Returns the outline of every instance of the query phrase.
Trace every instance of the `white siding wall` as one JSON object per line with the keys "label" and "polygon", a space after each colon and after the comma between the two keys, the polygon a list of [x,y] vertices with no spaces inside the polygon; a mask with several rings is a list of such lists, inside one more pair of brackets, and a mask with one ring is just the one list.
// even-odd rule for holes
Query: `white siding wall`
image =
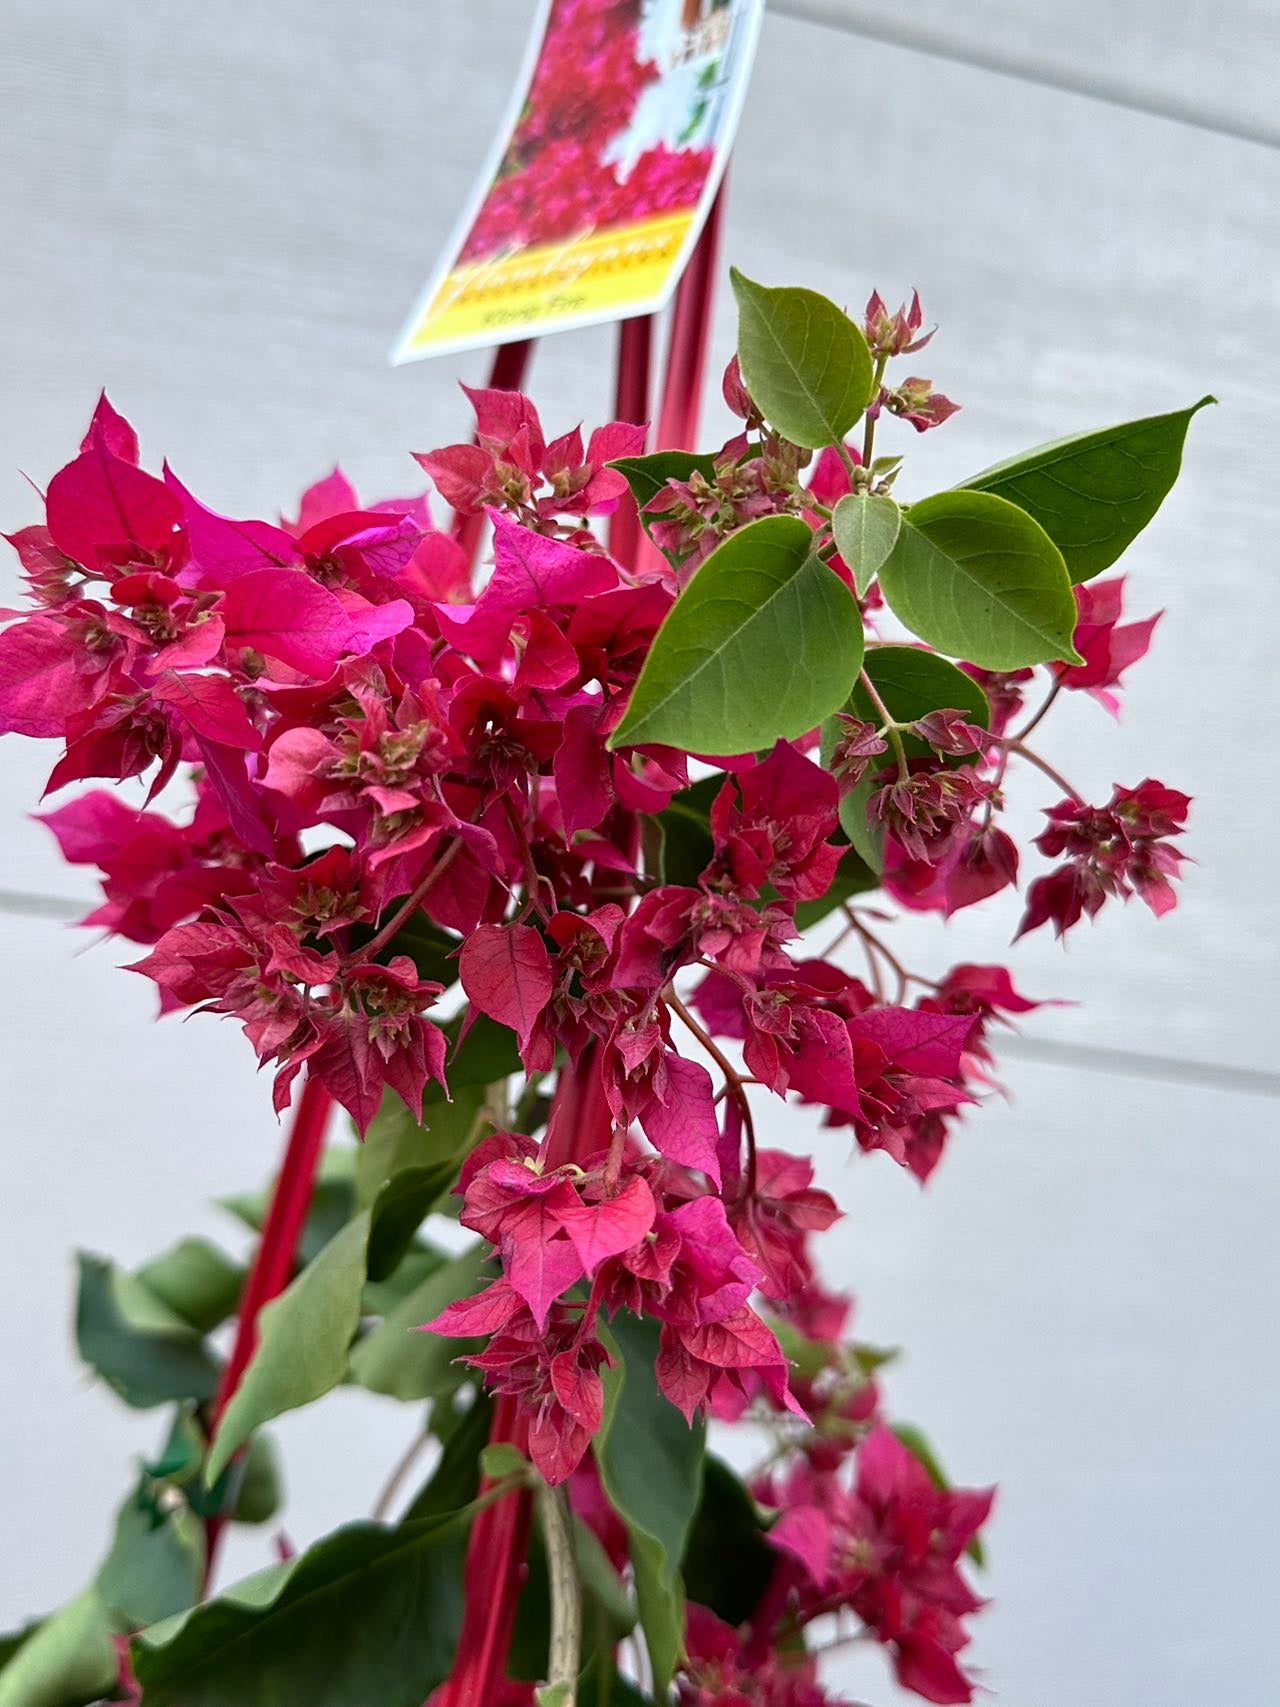
{"label": "white siding wall", "polygon": [[[1195,420],[1184,481],[1131,557],[1131,605],[1170,610],[1117,729],[1089,702],[1056,720],[1086,787],[1153,774],[1198,796],[1184,906],[1160,926],[1135,909],[1076,934],[1069,956],[1035,938],[1013,958],[1024,988],[1084,1003],[1033,1015],[1006,1074],[1015,1099],[976,1114],[923,1197],[882,1158],[829,1168],[849,1210],[837,1267],[859,1290],[866,1336],[908,1346],[889,1396],[934,1433],[957,1477],[1003,1483],[978,1653],[990,1686],[1013,1707],[1267,1707],[1275,1698],[1268,1633],[1280,1529],[1274,1336],[1277,1296],[1275,744],[1267,735],[1279,597],[1275,556],[1277,209],[1274,5],[920,0],[914,7],[780,0],[767,26],[735,166],[726,253],[755,277],[812,285],[850,302],[918,287],[942,328],[927,369],[966,409],[951,427],[909,447],[921,492],[1039,439],[1216,394],[1222,405]],[[100,385],[209,503],[268,514],[339,457],[371,498],[409,484],[408,451],[440,443],[466,426],[453,378],[477,379],[482,358],[387,371],[384,352],[475,172],[520,52],[527,9],[515,0],[360,9],[323,0],[156,9],[137,0],[3,0],[0,69],[0,527],[33,519],[19,467],[41,483],[71,452]],[[130,1456],[152,1448],[151,1426],[85,1383],[69,1352],[71,1245],[140,1260],[177,1230],[220,1227],[206,1201],[269,1172],[278,1137],[246,1044],[208,1018],[149,1031],[149,988],[113,968],[128,950],[89,949],[51,915],[89,890],[29,819],[51,754],[18,740],[1,746],[0,1102],[5,1190],[0,1216],[0,1628],[70,1593],[93,1561]],[[296,1459],[286,1527],[298,1542],[320,1533],[371,1494],[410,1420],[359,1395],[343,1395],[281,1430]],[[554,340],[538,351],[533,386],[553,424],[603,415],[610,341],[595,331]],[[1016,915],[1010,907],[905,932],[918,959],[1000,958]],[[895,1699],[881,1670],[832,1674],[878,1704]],[[722,300],[716,359],[728,353],[732,316]],[[231,1565],[249,1568],[263,1543],[239,1541]]]}

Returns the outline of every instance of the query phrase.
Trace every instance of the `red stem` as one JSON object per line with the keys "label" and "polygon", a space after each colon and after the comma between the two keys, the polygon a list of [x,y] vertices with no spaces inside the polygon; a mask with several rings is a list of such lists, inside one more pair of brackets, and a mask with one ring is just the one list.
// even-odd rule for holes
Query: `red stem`
{"label": "red stem", "polygon": [[[476,1517],[470,1534],[464,1573],[464,1615],[452,1674],[432,1697],[432,1707],[489,1707],[499,1698],[524,1569],[531,1515],[531,1494],[525,1488],[484,1508]],[[518,1414],[518,1400],[503,1395],[495,1405],[490,1435],[491,1442],[511,1442],[525,1451],[528,1427]]]}
{"label": "red stem", "polygon": [[[488,389],[519,390],[523,382],[533,347],[533,340],[524,339],[498,346],[494,352],[488,383]],[[474,564],[486,520],[482,510],[473,514],[457,515],[454,525],[454,537],[462,548],[470,565]]]}
{"label": "red stem", "polygon": [[[615,392],[614,419],[648,426],[650,405],[650,382],[654,320],[651,315],[624,320],[619,326],[618,349],[618,368]],[[617,561],[630,568],[636,565],[643,534],[635,502],[629,495],[623,498],[610,520],[608,538],[610,552]]]}
{"label": "red stem", "polygon": [[668,357],[654,449],[691,449],[697,431],[714,297],[715,273],[725,186],[722,181],[676,294]]}
{"label": "red stem", "polygon": [[[453,1670],[432,1700],[432,1707],[496,1707],[501,1691],[520,1587],[523,1581],[531,1511],[528,1489],[510,1494],[479,1512],[471,1528],[464,1571],[464,1614]],[[543,1160],[550,1167],[585,1158],[608,1145],[613,1124],[596,1049],[590,1045],[575,1067],[562,1070],[549,1118]],[[501,1396],[496,1403],[490,1431],[491,1443],[513,1443],[523,1452],[527,1447],[527,1426],[515,1397]]]}
{"label": "red stem", "polygon": [[[257,1250],[240,1301],[236,1338],[212,1406],[208,1429],[212,1437],[251,1359],[257,1343],[257,1321],[261,1309],[284,1289],[292,1275],[332,1104],[330,1095],[318,1080],[306,1076],[294,1114],[282,1164],[264,1220]],[[226,1516],[218,1515],[207,1519],[205,1585],[211,1580]]]}

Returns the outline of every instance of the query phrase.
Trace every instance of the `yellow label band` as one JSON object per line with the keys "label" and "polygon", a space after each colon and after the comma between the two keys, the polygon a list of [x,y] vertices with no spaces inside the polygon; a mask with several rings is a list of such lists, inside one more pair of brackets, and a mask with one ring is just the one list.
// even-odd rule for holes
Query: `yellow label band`
{"label": "yellow label band", "polygon": [[687,209],[626,226],[595,232],[565,244],[550,245],[455,268],[442,283],[428,308],[406,337],[406,348],[415,354],[460,339],[470,340],[524,325],[545,327],[586,316],[626,315],[662,293],[693,223],[694,211]]}

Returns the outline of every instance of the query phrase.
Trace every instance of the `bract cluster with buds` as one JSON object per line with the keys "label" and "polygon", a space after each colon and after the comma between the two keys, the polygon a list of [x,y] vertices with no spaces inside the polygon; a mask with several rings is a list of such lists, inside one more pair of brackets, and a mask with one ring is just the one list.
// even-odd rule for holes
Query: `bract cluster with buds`
{"label": "bract cluster with buds", "polygon": [[[841,1210],[773,1131],[784,1102],[812,1110],[819,1160],[868,1151],[926,1181],[992,1084],[999,1031],[1035,1007],[1001,963],[907,968],[882,925],[885,903],[946,916],[1026,885],[1022,930],[1067,931],[1134,895],[1159,915],[1174,906],[1189,799],[1158,780],[1068,782],[1041,748],[1042,720],[1061,695],[1088,693],[1112,714],[1157,620],[1122,621],[1123,578],[1102,580],[1175,479],[1192,407],[1030,451],[947,492],[908,499],[879,433],[942,426],[957,406],[900,364],[930,343],[918,297],[893,313],[876,294],[859,320],[808,290],[765,288],[735,273],[740,341],[723,386],[741,429],[717,451],[647,450],[643,422],[549,435],[533,402],[514,391],[470,390],[475,435],[416,457],[455,518],[488,517],[492,563],[478,576],[428,494],[364,503],[338,470],[305,492],[292,520],[215,514],[168,468],[147,472],[132,428],[103,396],[76,456],[48,482],[43,518],[11,534],[31,595],[0,636],[0,728],[56,744],[45,820],[65,858],[101,873],[102,901],[85,922],[134,943],[164,1012],[204,1009],[240,1024],[284,1111],[303,1082],[301,1115],[275,1196],[234,1205],[252,1226],[310,1208],[288,1287],[254,1327],[263,1282],[206,1241],[184,1241],[133,1274],[83,1258],[77,1321],[81,1355],[130,1405],[168,1409],[167,1438],[124,1503],[111,1555],[84,1595],[10,1650],[0,1676],[43,1679],[41,1701],[246,1702],[269,1674],[279,1701],[438,1700],[445,1707],[594,1696],[805,1707],[827,1699],[813,1652],[831,1626],[883,1646],[900,1685],[937,1704],[974,1699],[968,1648],[990,1491],[951,1487],[923,1435],[892,1418],[879,1353],[852,1334],[853,1301],[826,1283],[820,1251]],[[247,1594],[202,1599],[221,1526],[270,1519],[278,1496],[264,1424],[347,1381],[426,1407],[438,1463],[391,1524],[406,1466],[372,1523],[336,1531]],[[608,4],[589,5],[591,78],[568,72],[538,113],[631,98],[613,83]],[[773,1441],[758,1471],[741,1478],[707,1448],[707,1424],[763,1426]],[[1042,789],[1048,828],[1021,846],[1002,815],[1015,785]],[[313,1097],[342,1105],[362,1143],[330,1145],[317,1175]],[[627,505],[644,526],[638,561],[611,556],[600,523]],[[239,1364],[209,1337],[239,1310],[251,1329]],[[645,1650],[644,1689],[615,1670],[633,1626]],[[525,172],[553,170],[554,135],[529,132]]]}

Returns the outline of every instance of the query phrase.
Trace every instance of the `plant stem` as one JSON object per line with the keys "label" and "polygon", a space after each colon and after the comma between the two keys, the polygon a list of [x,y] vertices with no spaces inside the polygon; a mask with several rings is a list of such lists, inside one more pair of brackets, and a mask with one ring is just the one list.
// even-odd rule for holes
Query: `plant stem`
{"label": "plant stem", "polygon": [[547,1556],[551,1603],[551,1620],[547,1682],[549,1686],[566,1685],[569,1690],[563,1707],[574,1707],[577,1680],[581,1661],[582,1629],[582,1604],[568,1503],[562,1488],[551,1488],[544,1481],[537,1490],[538,1508]]}
{"label": "plant stem", "polygon": [[859,683],[882,720],[883,731],[888,737],[894,753],[900,778],[907,778],[909,771],[906,754],[897,723],[888,709],[867,672],[863,670],[860,674]]}
{"label": "plant stem", "polygon": [[[433,1696],[433,1707],[498,1707],[527,1551],[531,1506],[530,1490],[524,1487],[502,1495],[477,1515],[469,1536],[464,1573],[464,1607],[462,1627],[450,1676]],[[541,1153],[544,1166],[554,1167],[590,1156],[607,1147],[614,1127],[595,1045],[590,1045],[575,1064],[561,1069]],[[495,1403],[489,1439],[491,1444],[511,1443],[527,1454],[528,1428],[517,1398],[503,1393]]]}
{"label": "plant stem", "polygon": [[[527,1487],[501,1496],[478,1512],[471,1528],[464,1571],[464,1609],[453,1669],[433,1698],[435,1707],[495,1707],[500,1696],[515,1615],[529,1533],[531,1501]],[[490,1443],[511,1443],[525,1451],[528,1431],[519,1414],[518,1400],[505,1394],[495,1404],[490,1434]]]}
{"label": "plant stem", "polygon": [[1028,721],[1011,739],[1018,743],[1025,741],[1026,737],[1035,729],[1052,707],[1062,688],[1062,681],[1059,677],[1054,682],[1044,702]]}
{"label": "plant stem", "polygon": [[370,960],[386,946],[418,909],[426,895],[437,880],[441,877],[461,851],[463,845],[460,839],[455,837],[448,847],[390,919],[369,942],[348,959]]}
{"label": "plant stem", "polygon": [[[863,466],[869,470],[873,454],[876,418],[868,412],[865,423],[862,456]],[[872,396],[868,409],[873,406],[878,397],[886,368],[888,358],[882,355],[877,362],[874,375]]]}
{"label": "plant stem", "polygon": [[871,931],[846,903],[844,910],[852,928],[861,939],[869,954],[873,951],[881,956],[888,967],[893,971],[898,983],[896,1001],[900,1004],[905,998],[908,987],[912,982],[928,989],[938,987],[932,981],[909,971],[878,935]]}
{"label": "plant stem", "polygon": [[1084,805],[1084,797],[1057,771],[1035,751],[1024,746],[1019,738],[1008,742],[1008,752],[1016,754],[1036,767],[1078,805]]}
{"label": "plant stem", "polygon": [[432,1438],[429,1429],[425,1428],[415,1435],[392,1469],[374,1505],[371,1515],[373,1521],[386,1521],[396,1496],[409,1472]]}
{"label": "plant stem", "polygon": [[756,1141],[753,1120],[746,1092],[744,1079],[705,1029],[689,1011],[669,986],[662,999],[671,1012],[677,1016],[710,1056],[723,1074],[726,1086],[740,1109],[747,1145],[747,1195],[754,1195],[756,1187]]}

